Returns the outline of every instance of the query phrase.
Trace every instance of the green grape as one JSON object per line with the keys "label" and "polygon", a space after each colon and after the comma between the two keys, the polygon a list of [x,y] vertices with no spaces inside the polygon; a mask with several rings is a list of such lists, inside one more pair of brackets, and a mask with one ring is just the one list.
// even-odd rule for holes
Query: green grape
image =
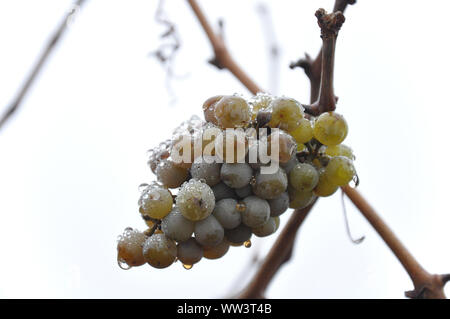
{"label": "green grape", "polygon": [[224,96],[215,104],[214,111],[215,116],[217,120],[217,125],[224,129],[229,128],[245,127],[249,123],[250,119],[250,108],[245,99],[238,96],[233,95],[231,96]]}
{"label": "green grape", "polygon": [[227,198],[216,202],[215,207],[213,213],[214,216],[225,229],[231,229],[237,227],[241,222],[241,213],[237,209],[238,204],[237,200],[231,198]]}
{"label": "green grape", "polygon": [[212,212],[214,208],[215,204],[215,199],[214,194],[212,190],[207,184],[202,182],[195,179],[191,179],[191,180],[182,185],[177,195],[176,204],[179,210],[184,217],[190,220],[195,221],[201,220],[207,218]]}
{"label": "green grape", "polygon": [[165,186],[169,188],[176,188],[182,185],[186,180],[189,174],[189,170],[183,167],[177,166],[171,161],[165,160],[159,163],[156,169],[156,174],[158,181],[162,183]]}
{"label": "green grape", "polygon": [[242,222],[246,225],[250,227],[257,227],[262,225],[267,222],[270,217],[270,206],[267,201],[256,196],[250,196],[245,198],[242,202],[245,206],[245,210],[242,213]]}
{"label": "green grape", "polygon": [[221,243],[213,247],[203,247],[203,254],[205,258],[210,259],[218,259],[222,257],[228,252],[230,245],[228,241],[224,239]]}
{"label": "green grape", "polygon": [[328,146],[340,144],[346,137],[348,132],[348,127],[346,122],[343,116],[337,113],[333,112],[327,112],[321,114],[316,120],[313,128],[314,136],[317,140],[323,144]]}
{"label": "green grape", "polygon": [[168,237],[178,242],[182,242],[188,240],[192,235],[194,231],[194,222],[186,218],[182,215],[177,207],[174,208],[167,216],[162,219],[161,224],[161,228],[164,234]]}
{"label": "green grape", "polygon": [[332,157],[337,156],[344,156],[352,160],[356,159],[355,158],[353,151],[350,147],[343,144],[341,144],[337,145],[329,146],[325,147],[325,154]]}
{"label": "green grape", "polygon": [[312,165],[305,163],[299,163],[293,168],[289,174],[289,181],[291,186],[296,189],[300,191],[304,191],[311,190],[317,185],[319,177],[316,169]]}
{"label": "green grape", "polygon": [[228,186],[232,188],[240,188],[246,186],[250,181],[253,175],[253,170],[248,164],[244,163],[238,163],[232,164],[224,163],[221,168],[220,175],[223,182]]}
{"label": "green grape", "polygon": [[156,268],[165,268],[171,265],[175,260],[177,256],[177,247],[175,241],[166,237],[163,233],[156,233],[149,237],[148,237],[143,246],[143,254],[146,261],[152,266]]}
{"label": "green grape", "polygon": [[194,232],[196,241],[203,246],[215,246],[219,244],[223,240],[224,234],[224,229],[217,219],[212,215],[203,220],[195,222]]}
{"label": "green grape", "polygon": [[321,168],[320,170],[319,168],[319,180],[314,190],[315,195],[322,197],[326,197],[331,195],[335,193],[339,187],[339,186],[333,183],[329,180],[328,175],[326,172],[325,168]]}
{"label": "green grape", "polygon": [[192,265],[200,261],[203,256],[203,250],[202,246],[199,245],[195,239],[191,237],[186,241],[177,244],[177,256],[178,258],[183,264],[188,265]]}
{"label": "green grape", "polygon": [[161,219],[165,217],[172,210],[173,202],[172,194],[166,189],[157,185],[153,184],[148,186],[143,190],[140,198],[138,202],[141,212],[143,216],[148,216],[154,219]]}
{"label": "green grape", "polygon": [[288,190],[290,201],[289,207],[295,209],[301,209],[306,207],[312,203],[315,198],[314,194],[311,190],[307,190],[301,191],[291,187],[290,186]]}
{"label": "green grape", "polygon": [[279,226],[279,217],[270,217],[268,221],[262,225],[258,227],[252,229],[253,234],[254,234],[258,237],[265,237],[270,235],[276,232]]}
{"label": "green grape", "polygon": [[276,172],[272,174],[263,174],[259,171],[256,175],[253,186],[253,190],[254,194],[264,199],[273,199],[281,195],[287,189],[288,181],[287,176],[285,172],[282,168],[278,168]]}
{"label": "green grape", "polygon": [[272,112],[271,120],[269,122],[269,126],[273,128],[279,128],[287,131],[291,131],[299,126],[300,122],[304,115],[303,108],[300,103],[293,99],[284,97],[280,97],[275,99],[270,103],[269,107]]}
{"label": "green grape", "polygon": [[298,127],[291,131],[289,131],[289,134],[292,135],[295,140],[298,144],[303,144],[309,141],[313,138],[313,129],[311,123],[308,119],[304,118],[300,120],[300,123]]}
{"label": "green grape", "polygon": [[131,228],[126,228],[122,235],[119,236],[117,248],[118,252],[118,259],[119,263],[126,263],[130,267],[144,265],[145,261],[142,251],[142,247],[147,238],[144,233],[138,231]]}
{"label": "green grape", "polygon": [[343,186],[349,183],[355,175],[356,173],[352,160],[344,156],[335,156],[330,159],[328,164],[325,169],[325,172],[329,181],[334,184],[339,186]]}

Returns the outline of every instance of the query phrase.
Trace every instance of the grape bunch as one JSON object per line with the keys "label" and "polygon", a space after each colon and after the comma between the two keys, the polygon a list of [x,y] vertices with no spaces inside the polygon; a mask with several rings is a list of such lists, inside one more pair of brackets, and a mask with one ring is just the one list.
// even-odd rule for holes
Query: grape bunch
{"label": "grape bunch", "polygon": [[118,239],[118,260],[120,267],[126,269],[147,263],[156,268],[165,268],[179,260],[187,270],[203,258],[218,259],[225,255],[232,246],[251,247],[251,236],[266,237],[276,232],[280,223],[279,216],[290,208],[300,209],[312,204],[317,197],[328,197],[352,180],[357,184],[357,176],[353,164],[354,156],[351,148],[342,143],[348,134],[348,126],[342,115],[334,112],[327,112],[315,117],[305,114],[303,106],[293,98],[279,97],[261,93],[247,100],[238,95],[214,96],[205,101],[203,105],[204,121],[194,115],[175,129],[171,138],[149,151],[148,164],[158,181],[140,185],[139,211],[148,228],[144,233],[128,227]]}

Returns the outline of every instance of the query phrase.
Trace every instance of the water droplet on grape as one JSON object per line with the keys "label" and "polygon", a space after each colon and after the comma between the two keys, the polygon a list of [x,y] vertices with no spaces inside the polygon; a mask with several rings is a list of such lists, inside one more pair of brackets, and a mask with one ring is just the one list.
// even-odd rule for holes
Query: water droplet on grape
{"label": "water droplet on grape", "polygon": [[183,264],[183,267],[187,270],[188,270],[192,269],[193,265],[191,264]]}
{"label": "water droplet on grape", "polygon": [[244,246],[247,248],[250,248],[252,244],[251,241],[252,240],[248,240],[244,242]]}
{"label": "water droplet on grape", "polygon": [[118,265],[119,267],[124,270],[128,270],[132,268],[132,267],[128,265],[125,261],[119,258],[117,259]]}
{"label": "water droplet on grape", "polygon": [[243,212],[246,210],[246,207],[244,203],[237,203],[236,205],[236,209],[237,211],[242,213]]}
{"label": "water droplet on grape", "polygon": [[139,185],[138,188],[139,191],[142,192],[149,186],[147,183],[143,183]]}
{"label": "water droplet on grape", "polygon": [[252,176],[250,180],[250,185],[254,186],[256,183],[256,177],[254,176]]}

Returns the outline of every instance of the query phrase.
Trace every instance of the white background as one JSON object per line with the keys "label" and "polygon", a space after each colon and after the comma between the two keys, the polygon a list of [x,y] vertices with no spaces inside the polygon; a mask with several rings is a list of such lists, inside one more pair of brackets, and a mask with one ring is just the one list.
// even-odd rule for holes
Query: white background
{"label": "white background", "polygon": [[[116,238],[126,226],[145,228],[137,210],[138,184],[154,179],[146,163],[146,151],[168,137],[174,127],[192,114],[201,115],[201,102],[214,94],[248,93],[227,71],[220,71],[204,62],[213,55],[209,43],[185,0],[167,0],[165,7],[168,17],[176,23],[183,43],[173,68],[182,78],[171,81],[176,102],[167,91],[164,68],[148,53],[158,48],[164,28],[153,21],[157,1],[94,0],[87,3],[54,52],[16,114],[0,132],[0,297],[163,298],[225,297],[237,293],[253,271],[250,261],[256,253],[262,257],[276,237],[255,240],[252,249],[234,248],[220,261],[203,260],[187,272],[179,263],[161,271],[145,265],[125,272],[116,265]],[[449,88],[448,1],[360,1],[346,10],[347,19],[339,36],[336,55],[335,88],[339,98],[338,111],[346,117],[350,127],[346,144],[352,145],[357,157],[356,164],[361,181],[360,189],[427,270],[438,273],[450,272],[448,195],[450,174],[448,167],[449,147]],[[353,236],[366,235],[366,240],[358,246],[352,245],[345,232],[340,193],[320,201],[301,228],[292,261],[278,273],[267,292],[270,298],[403,298],[403,291],[413,289],[409,277],[382,241],[351,203],[346,203]],[[6,109],[51,32],[72,2],[64,0],[5,0],[0,2],[0,110]],[[301,70],[290,70],[287,65],[306,51],[316,56],[321,42],[314,12],[319,6],[331,11],[333,0],[267,1],[281,48],[280,93],[308,103],[309,83]],[[240,64],[263,88],[269,85],[268,52],[256,6],[258,1],[216,1],[199,1],[212,23],[224,17],[227,44]],[[283,225],[289,216],[287,212],[282,219]]]}

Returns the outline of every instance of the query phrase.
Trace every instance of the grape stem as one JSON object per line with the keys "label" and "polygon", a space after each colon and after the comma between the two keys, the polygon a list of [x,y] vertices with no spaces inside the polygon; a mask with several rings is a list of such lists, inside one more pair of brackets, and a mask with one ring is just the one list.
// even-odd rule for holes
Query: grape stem
{"label": "grape stem", "polygon": [[0,130],[5,124],[17,110],[21,104],[24,97],[25,97],[34,81],[48,59],[51,53],[54,49],[64,33],[67,29],[67,27],[73,17],[81,7],[86,1],[84,0],[77,0],[73,5],[72,3],[71,9],[66,12],[64,17],[61,22],[51,36],[42,53],[18,92],[13,101],[6,109],[4,113],[0,118]]}
{"label": "grape stem", "polygon": [[[302,68],[310,81],[310,103],[314,103],[318,99],[321,82],[322,62],[322,58],[323,50],[322,47],[314,61],[307,52],[305,53],[305,57],[301,58],[295,62],[290,63],[290,68],[292,69],[298,67]],[[334,7],[333,12],[337,12],[339,11],[343,13],[348,5],[352,5],[356,3],[356,0],[336,0]]]}
{"label": "grape stem", "polygon": [[196,0],[187,0],[189,4],[206,34],[213,48],[215,57],[209,62],[220,69],[227,69],[254,95],[259,92],[264,92],[243,70],[235,61],[231,55],[222,37],[214,32],[206,17],[198,4]]}
{"label": "grape stem", "polygon": [[340,29],[345,20],[345,18],[341,11],[333,12],[328,14],[324,9],[318,9],[315,14],[318,20],[318,23],[321,29],[321,36],[323,43],[321,53],[321,67],[320,86],[318,94],[318,98],[312,105],[304,105],[306,113],[316,116],[324,112],[334,111],[336,108],[336,97],[334,93],[333,83],[334,71],[334,64],[336,41]]}
{"label": "grape stem", "polygon": [[450,279],[450,274],[443,275],[431,274],[426,271],[411,254],[389,227],[359,192],[355,189],[348,186],[341,187],[343,191],[373,227],[392,251],[404,268],[410,277],[414,285],[414,290],[405,292],[406,297],[417,299],[439,299],[446,298],[443,287]]}

